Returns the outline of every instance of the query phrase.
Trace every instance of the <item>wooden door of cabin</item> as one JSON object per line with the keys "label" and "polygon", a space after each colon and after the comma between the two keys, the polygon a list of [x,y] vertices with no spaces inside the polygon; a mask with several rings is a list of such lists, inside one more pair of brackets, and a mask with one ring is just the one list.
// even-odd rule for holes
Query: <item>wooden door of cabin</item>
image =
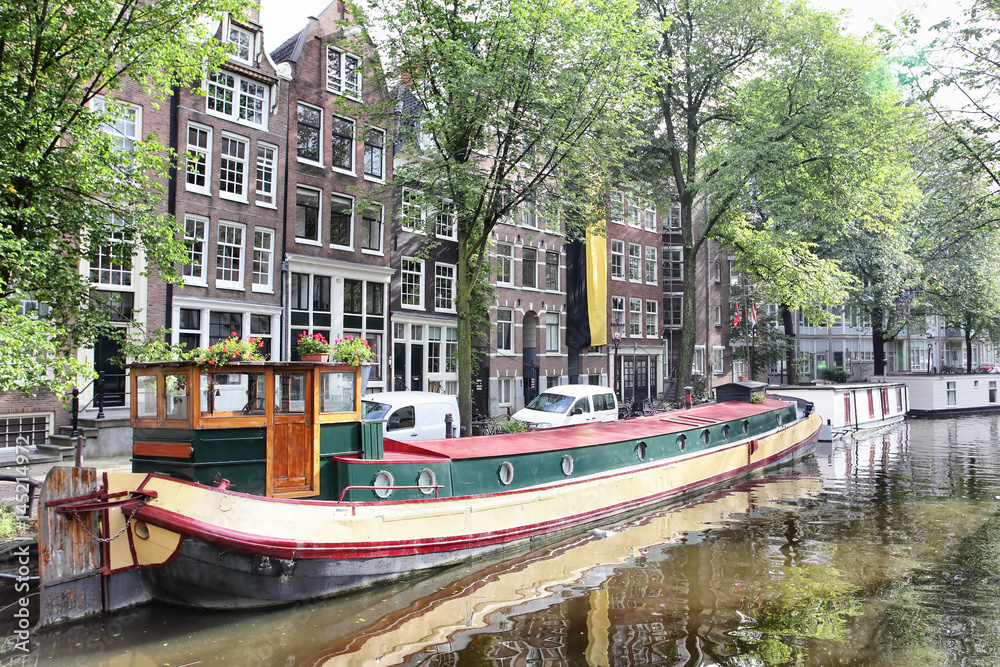
{"label": "wooden door of cabin", "polygon": [[318,426],[314,417],[312,373],[304,371],[274,371],[273,408],[267,436],[267,495],[275,497],[306,497],[318,494]]}

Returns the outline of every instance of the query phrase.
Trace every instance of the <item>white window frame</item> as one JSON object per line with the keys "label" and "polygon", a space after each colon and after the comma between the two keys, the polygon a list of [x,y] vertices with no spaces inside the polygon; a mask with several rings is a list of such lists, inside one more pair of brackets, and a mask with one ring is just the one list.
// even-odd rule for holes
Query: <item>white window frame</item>
{"label": "white window frame", "polygon": [[[342,94],[353,99],[361,100],[363,93],[363,61],[361,57],[328,44],[327,49],[326,76],[326,87],[328,91],[337,94]],[[348,62],[352,62],[354,66],[353,71],[356,78],[356,83],[352,85],[348,84],[347,68]],[[335,61],[337,68],[335,75],[331,70],[331,65]]]}
{"label": "white window frame", "polygon": [[612,296],[611,301],[611,323],[617,322],[626,323],[625,316],[625,297],[621,296]]}
{"label": "white window frame", "polygon": [[655,246],[645,246],[645,267],[644,274],[646,285],[657,285],[657,266],[658,265],[657,250]]}
{"label": "white window frame", "polygon": [[498,406],[501,407],[513,406],[513,394],[514,396],[513,386],[514,378],[506,377],[504,378],[498,378]]}
{"label": "white window frame", "polygon": [[681,231],[681,208],[679,203],[674,203],[669,208],[666,224],[664,226],[666,232],[677,233]]}
{"label": "white window frame", "polygon": [[538,229],[538,215],[536,202],[532,199],[526,197],[523,201],[521,207],[521,224],[526,227]]}
{"label": "white window frame", "polygon": [[647,299],[645,303],[645,329],[647,338],[658,338],[659,324],[659,303],[656,299],[651,300]]}
{"label": "white window frame", "polygon": [[[184,241],[186,245],[190,244],[187,251],[189,262],[182,265],[181,270],[185,285],[207,286],[207,271],[208,231],[209,219],[201,216],[186,214],[184,218]],[[197,265],[192,260],[196,251],[193,247],[195,243],[200,244],[200,261]],[[198,227],[189,228],[189,223],[201,224],[201,236],[195,236]],[[188,267],[197,267],[201,267],[198,273],[193,272],[188,274]]]}
{"label": "white window frame", "polygon": [[449,199],[442,199],[433,214],[435,218],[435,236],[440,239],[457,241],[458,237],[457,224],[457,212],[453,201]]}
{"label": "white window frame", "polygon": [[[384,217],[384,207],[376,204],[369,204],[362,212],[362,230],[361,249],[363,254],[376,255],[384,255],[384,234],[385,230]],[[377,219],[374,220],[377,225],[377,236],[378,248],[373,248],[365,245],[366,242],[372,235],[371,231],[366,235],[366,225],[370,225],[369,219],[366,215],[368,211],[377,211]]]}
{"label": "white window frame", "polygon": [[[350,220],[348,224],[348,241],[347,245],[335,243],[331,240],[329,242],[330,247],[351,250],[354,248],[353,237],[355,218],[354,206],[355,202],[354,198],[348,195],[338,192],[331,193],[330,214],[332,217],[334,209],[334,200],[339,200],[350,207]],[[333,226],[332,221],[329,225],[331,235],[332,234]]]}
{"label": "white window frame", "polygon": [[273,293],[274,248],[275,230],[257,227],[254,231],[252,266],[252,279],[251,288],[253,292]]}
{"label": "white window frame", "polygon": [[650,232],[657,233],[657,212],[655,207],[648,201],[644,203],[645,230]]}
{"label": "white window frame", "polygon": [[[119,150],[132,151],[135,143],[139,141],[142,135],[142,107],[134,104],[111,98],[95,97],[91,105],[92,110],[118,116],[113,123],[104,122],[100,125],[102,130],[111,137]],[[122,113],[118,110],[125,111],[132,113]],[[132,118],[129,124],[128,118]]]}
{"label": "white window frame", "polygon": [[[539,250],[535,248],[527,246],[523,246],[521,256],[521,285],[522,289],[538,289],[537,268],[538,270],[538,256]],[[531,276],[532,279],[530,283],[525,281],[526,274]],[[534,253],[534,259],[528,260],[529,253]],[[530,265],[532,271],[527,271]]]}
{"label": "white window frame", "polygon": [[[295,242],[301,244],[318,246],[322,244],[323,233],[322,232],[322,223],[323,215],[322,210],[323,194],[322,190],[299,184],[297,184],[294,192],[295,200],[295,216],[294,223]],[[316,198],[316,236],[313,238],[306,236],[299,236],[298,221],[299,199],[299,191],[314,193]]]}
{"label": "white window frame", "polygon": [[635,202],[629,200],[627,204],[627,213],[628,226],[632,228],[641,229],[643,224],[644,208],[640,200],[635,200]]}
{"label": "white window frame", "polygon": [[[330,126],[331,148],[331,169],[335,172],[356,176],[356,138],[357,134],[356,129],[356,121],[352,118],[338,114],[332,114]],[[336,121],[343,121],[349,124],[350,128],[349,147],[349,167],[343,167],[333,163],[334,134],[334,130],[337,126]],[[338,133],[337,138],[346,136]]]}
{"label": "white window frame", "polygon": [[629,282],[637,283],[641,283],[643,278],[642,269],[642,248],[641,244],[629,242],[628,247],[628,278]]}
{"label": "white window frame", "polygon": [[643,303],[641,298],[629,297],[629,308],[628,333],[629,337],[643,337],[644,333],[643,320]]}
{"label": "white window frame", "polygon": [[705,357],[706,349],[704,345],[696,345],[694,351],[692,358],[692,373],[704,375],[705,373]]}
{"label": "white window frame", "polygon": [[713,374],[720,375],[724,373],[724,360],[725,348],[720,346],[714,346],[713,349],[712,366]]}
{"label": "white window frame", "polygon": [[722,311],[721,306],[717,305],[714,307],[715,317],[715,327],[722,327]]}
{"label": "white window frame", "polygon": [[[219,183],[219,198],[245,203],[248,203],[249,177],[249,164],[250,142],[248,138],[223,132],[222,137],[222,147],[243,144],[243,157],[241,158],[233,154],[223,152],[224,148],[220,148]],[[230,192],[224,186],[224,174],[228,171],[241,174],[240,193]],[[231,161],[238,169],[229,169],[226,162]]]}
{"label": "white window frame", "polygon": [[[425,262],[421,259],[403,256],[401,260],[400,271],[400,304],[403,309],[424,309],[424,278]],[[415,287],[416,294],[408,293],[408,287]],[[410,282],[406,282],[409,277]]]}
{"label": "white window frame", "polygon": [[[213,139],[213,128],[193,122],[188,122],[188,138],[186,144],[187,155],[185,161],[185,190],[206,195],[211,195]],[[192,161],[191,155],[202,155],[203,176],[204,184],[200,186],[190,182],[189,178],[192,173],[198,173],[191,170],[192,164],[198,164],[197,160]],[[192,129],[199,133],[203,133],[206,138],[206,145],[202,147],[191,143],[191,133]]]}
{"label": "white window frame", "polygon": [[[258,142],[257,149],[255,180],[255,201],[256,205],[264,208],[277,209],[276,177],[278,166],[278,146],[264,142]],[[262,152],[271,151],[270,164],[266,156],[262,156]],[[269,173],[269,179],[261,178]],[[266,201],[269,196],[270,201]]]}
{"label": "white window frame", "polygon": [[[512,309],[497,309],[497,327],[496,331],[497,339],[497,352],[506,352],[513,353],[515,349],[514,330],[514,315]],[[509,342],[509,347],[502,345],[502,341]],[[503,330],[507,332],[506,336],[500,335]],[[504,315],[504,319],[501,319],[501,315]]]}
{"label": "white window frame", "polygon": [[609,201],[609,221],[616,224],[625,225],[625,204],[624,195],[620,190],[614,189],[610,192]]}
{"label": "white window frame", "polygon": [[[232,221],[220,220],[217,225],[216,262],[216,288],[223,289],[245,291],[243,281],[246,262],[246,225]],[[236,274],[236,280],[232,280],[219,278],[219,271],[232,272],[232,267],[226,267],[220,264],[226,256],[233,260],[233,264],[237,265]],[[239,243],[223,242],[224,236],[224,227],[239,232]],[[230,248],[228,255],[223,255],[223,248]]]}
{"label": "white window frame", "polygon": [[676,293],[668,293],[664,295],[664,300],[670,299],[671,305],[675,300],[680,304],[678,321],[674,322],[673,320],[667,321],[668,316],[673,317],[674,308],[666,308],[666,302],[664,305],[664,327],[668,329],[680,329],[683,325],[683,293],[678,292]]}
{"label": "white window frame", "polygon": [[[130,262],[128,266],[116,262],[112,252],[112,245],[99,245],[92,249],[89,271],[91,280],[91,284],[114,289],[119,292],[123,287],[128,288],[132,287],[134,282],[134,262]],[[117,225],[120,230],[111,232],[111,241],[115,241],[119,244],[124,243],[124,220],[112,212],[109,216]],[[97,274],[96,280],[94,276],[95,270]],[[105,276],[109,279],[104,280]]]}
{"label": "white window frame", "polygon": [[546,353],[551,354],[558,354],[560,351],[560,314],[557,312],[546,312]]}
{"label": "white window frame", "polygon": [[610,263],[611,275],[612,280],[616,280],[625,281],[625,244],[624,240],[618,239],[611,239],[611,259]]}
{"label": "white window frame", "polygon": [[[323,109],[314,105],[298,100],[296,103],[296,160],[301,163],[316,166],[323,166],[323,143],[324,113]],[[319,125],[314,127],[307,124],[305,125],[317,133],[318,141],[318,154],[315,160],[306,156],[302,156],[299,152],[298,142],[299,136],[299,127],[302,123],[299,119],[299,107],[307,108],[315,112],[318,118]]]}
{"label": "white window frame", "polygon": [[[497,263],[496,284],[499,286],[514,286],[513,265],[513,245],[504,243],[495,245],[495,254]],[[501,266],[506,266],[506,280],[502,280],[503,275],[501,271]],[[502,247],[506,252],[501,252]]]}
{"label": "white window frame", "polygon": [[[365,180],[373,181],[381,183],[385,182],[386,174],[386,161],[385,157],[386,149],[387,132],[384,129],[373,126],[371,126],[366,129],[364,141],[364,161],[363,172]],[[375,162],[369,159],[369,146],[374,147],[375,144],[369,144],[369,136],[372,134],[381,135],[381,145],[379,149],[379,156],[378,175],[371,171],[369,165]]]}
{"label": "white window frame", "polygon": [[[441,263],[435,263],[434,307],[435,311],[439,312],[456,313],[455,298],[457,280],[457,265]],[[446,294],[443,300],[438,294]],[[442,305],[446,301],[449,305]]]}
{"label": "white window frame", "polygon": [[404,187],[401,192],[400,213],[400,225],[403,230],[411,233],[424,234],[426,227],[426,210],[422,203],[422,193],[418,190],[411,188]]}
{"label": "white window frame", "polygon": [[[206,113],[212,116],[223,118],[242,125],[267,131],[270,108],[270,87],[254,80],[227,71],[221,70],[209,74],[202,83],[206,94]],[[247,118],[243,112],[244,108],[253,108],[260,117],[260,122]],[[258,97],[244,88],[250,86],[259,87],[264,95]],[[218,80],[218,77],[228,77],[225,81]],[[247,102],[254,99],[254,103]]]}
{"label": "white window frame", "polygon": [[[560,277],[561,253],[557,251],[545,251],[545,290],[558,292],[560,289]],[[550,281],[550,271],[554,266],[554,281]],[[554,264],[549,261],[552,256],[555,256],[556,260]],[[554,282],[554,287],[549,283]]]}
{"label": "white window frame", "polygon": [[[235,53],[230,53],[230,58],[237,61],[248,65],[252,64],[255,48],[255,42],[253,33],[234,25],[230,25],[227,40],[228,43],[236,45],[237,48]],[[245,50],[246,48],[246,56],[242,55],[242,51],[244,44],[240,41],[234,41],[234,32],[237,38],[241,37],[246,39]]]}
{"label": "white window frame", "polygon": [[[662,276],[663,281],[678,282],[683,280],[684,269],[683,262],[683,246],[667,246],[663,255],[663,262],[665,266]],[[675,277],[673,269],[675,265],[679,268]]]}

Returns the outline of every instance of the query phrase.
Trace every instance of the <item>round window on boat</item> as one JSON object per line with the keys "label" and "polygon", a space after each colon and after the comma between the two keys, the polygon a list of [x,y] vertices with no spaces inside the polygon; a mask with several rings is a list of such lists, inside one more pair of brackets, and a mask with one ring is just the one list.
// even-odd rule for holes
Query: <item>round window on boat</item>
{"label": "round window on boat", "polygon": [[136,520],[133,524],[133,532],[135,536],[141,539],[145,540],[149,538],[149,529],[146,523],[140,520]]}
{"label": "round window on boat", "polygon": [[728,441],[730,432],[730,429],[728,424],[722,426],[722,436],[723,440]]}
{"label": "round window on boat", "polygon": [[372,485],[374,488],[374,492],[377,497],[383,499],[388,498],[392,492],[392,487],[394,483],[394,479],[391,473],[385,470],[380,470],[376,475]]}
{"label": "round window on boat", "polygon": [[775,416],[777,426],[781,426],[782,422],[782,417],[780,412],[777,412]]}
{"label": "round window on boat", "polygon": [[569,476],[572,474],[574,467],[574,461],[571,455],[566,454],[562,457],[561,464],[561,470],[565,476]]}
{"label": "round window on boat", "polygon": [[420,492],[425,495],[430,495],[434,493],[436,489],[436,476],[434,472],[428,468],[424,468],[419,471],[416,482]]}
{"label": "round window on boat", "polygon": [[744,436],[748,435],[749,431],[749,424],[748,420],[743,420],[742,423],[742,428],[743,434]]}
{"label": "round window on boat", "polygon": [[643,461],[645,460],[647,452],[647,444],[643,441],[639,441],[635,448],[635,452],[638,460]]}
{"label": "round window on boat", "polygon": [[680,452],[684,452],[686,448],[686,436],[682,434],[677,437],[676,442],[678,448]]}
{"label": "round window on boat", "polygon": [[507,486],[512,483],[514,476],[514,469],[512,464],[507,461],[503,461],[499,467],[498,472],[498,477],[501,484]]}

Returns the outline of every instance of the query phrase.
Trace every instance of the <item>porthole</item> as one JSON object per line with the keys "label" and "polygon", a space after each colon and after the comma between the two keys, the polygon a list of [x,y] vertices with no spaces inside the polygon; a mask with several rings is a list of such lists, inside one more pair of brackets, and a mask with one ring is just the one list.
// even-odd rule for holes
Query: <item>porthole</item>
{"label": "porthole", "polygon": [[392,487],[394,483],[394,479],[391,473],[385,470],[380,470],[376,475],[372,485],[376,496],[381,499],[388,498],[392,492]]}
{"label": "porthole", "polygon": [[728,441],[730,432],[730,428],[728,424],[724,425],[723,425],[721,433],[724,441]]}
{"label": "porthole", "polygon": [[686,448],[686,436],[682,434],[677,437],[676,443],[680,452],[684,452]]}
{"label": "porthole", "polygon": [[436,489],[436,476],[434,472],[427,468],[423,468],[419,472],[416,480],[420,493],[424,495],[430,495],[434,493]]}
{"label": "porthole", "polygon": [[574,461],[571,455],[566,454],[562,457],[561,464],[561,470],[565,476],[570,476],[574,469]]}
{"label": "porthole", "polygon": [[498,478],[501,484],[508,487],[512,482],[514,477],[514,469],[512,464],[507,461],[503,461],[499,467],[498,472]]}
{"label": "porthole", "polygon": [[647,444],[643,441],[639,441],[635,448],[635,452],[637,457],[639,461],[644,461],[646,457],[647,451]]}
{"label": "porthole", "polygon": [[707,447],[711,444],[711,439],[710,430],[706,429],[702,431],[701,438],[704,446]]}
{"label": "porthole", "polygon": [[135,520],[133,524],[133,532],[135,536],[141,539],[145,540],[149,538],[149,530],[148,525],[144,522],[140,520]]}
{"label": "porthole", "polygon": [[749,424],[748,420],[743,420],[742,423],[742,431],[744,436],[748,435],[749,433]]}
{"label": "porthole", "polygon": [[783,425],[782,424],[782,417],[780,412],[779,412],[775,414],[776,424],[779,426]]}

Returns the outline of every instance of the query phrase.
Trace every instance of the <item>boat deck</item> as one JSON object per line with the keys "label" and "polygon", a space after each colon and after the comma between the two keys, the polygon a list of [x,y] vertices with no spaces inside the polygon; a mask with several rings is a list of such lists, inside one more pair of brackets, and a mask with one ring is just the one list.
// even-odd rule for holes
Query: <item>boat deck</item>
{"label": "boat deck", "polygon": [[702,405],[690,409],[667,412],[647,417],[608,422],[562,427],[524,433],[412,442],[405,442],[389,439],[385,440],[385,458],[399,461],[418,458],[459,460],[533,453],[604,445],[609,442],[648,438],[744,418],[773,410],[789,404],[768,398],[765,403],[757,404],[735,401]]}

